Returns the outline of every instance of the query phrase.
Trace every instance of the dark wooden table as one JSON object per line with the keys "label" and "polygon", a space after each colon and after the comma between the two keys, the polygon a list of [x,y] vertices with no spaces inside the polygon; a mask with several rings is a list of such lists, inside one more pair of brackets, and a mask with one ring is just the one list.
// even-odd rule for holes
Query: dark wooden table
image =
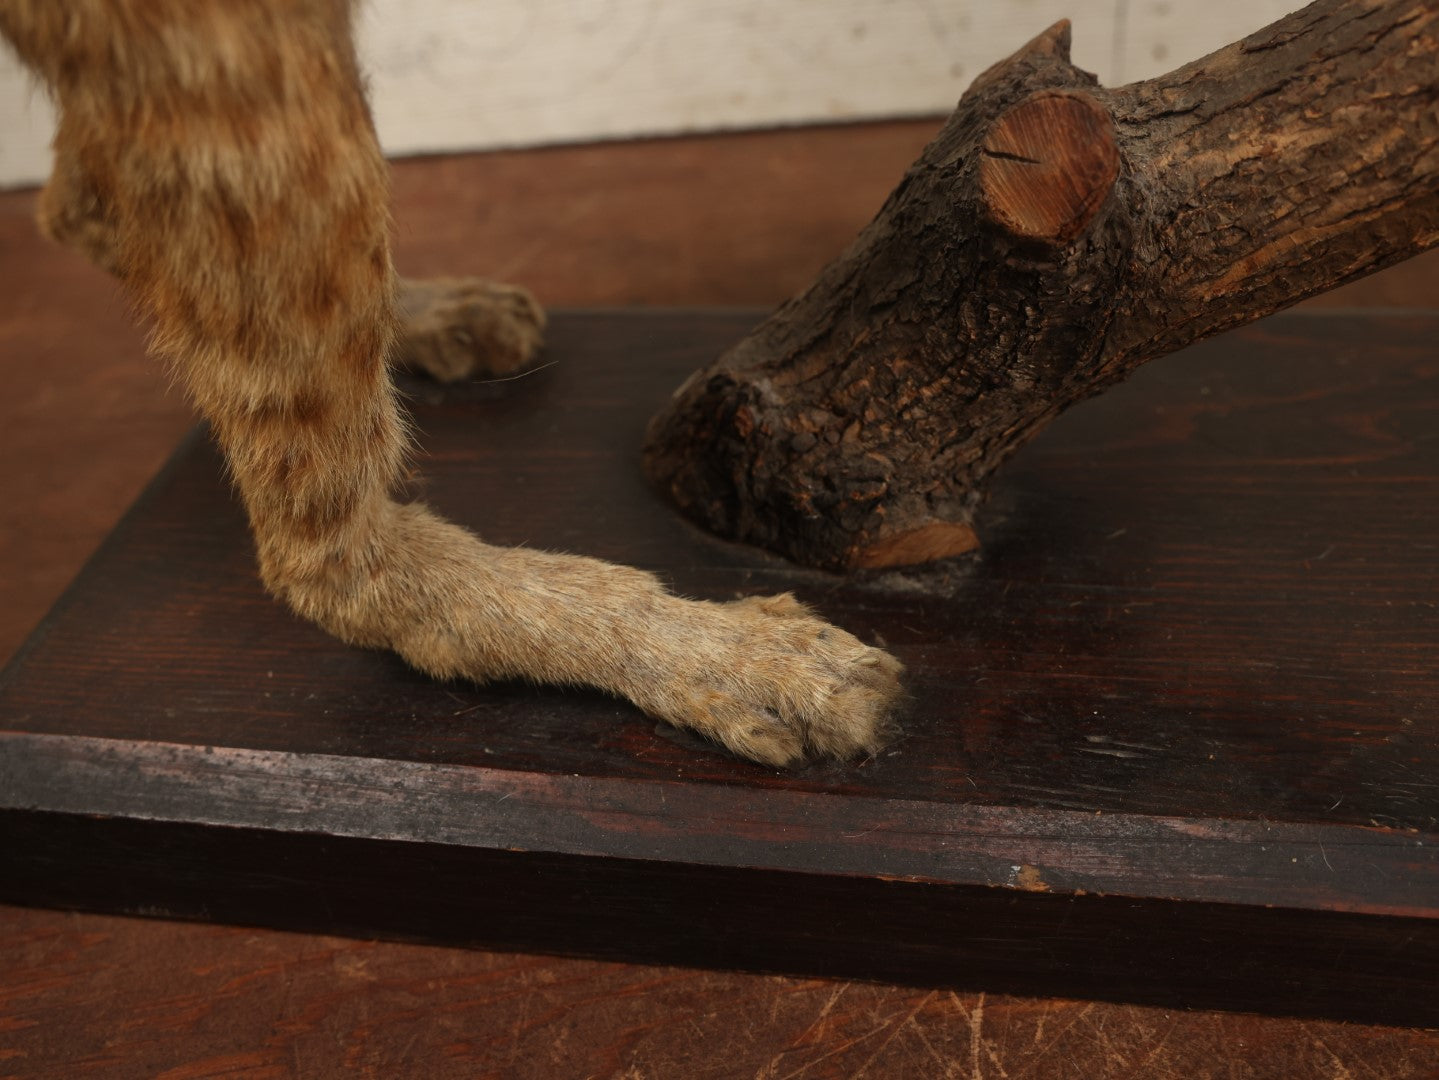
{"label": "dark wooden table", "polygon": [[[996,503],[985,564],[962,583],[973,600],[996,600],[988,591],[1032,587],[1026,610],[1046,629],[1085,636],[1084,648],[1034,664],[995,664],[994,656],[1022,657],[1026,634],[1007,619],[1003,603],[969,604],[978,613],[969,633],[959,613],[947,616],[946,646],[989,654],[989,681],[925,689],[925,693],[967,694],[947,718],[912,721],[899,755],[849,777],[831,773],[765,780],[766,791],[804,800],[834,791],[879,800],[920,777],[927,754],[956,729],[971,760],[965,774],[991,789],[968,803],[1007,805],[1018,796],[1034,813],[1075,814],[1078,806],[1106,809],[1112,819],[1147,813],[1166,802],[1172,812],[1208,800],[1217,820],[1242,816],[1242,802],[1280,811],[1302,829],[1341,828],[1374,837],[1399,836],[1397,829],[1426,828],[1423,777],[1407,788],[1409,801],[1376,828],[1356,817],[1355,790],[1371,800],[1405,794],[1391,782],[1412,754],[1432,753],[1432,727],[1411,735],[1407,750],[1393,739],[1404,716],[1390,715],[1356,737],[1369,756],[1326,751],[1325,746],[1355,745],[1343,726],[1374,694],[1326,695],[1318,675],[1345,678],[1351,690],[1365,690],[1363,657],[1381,650],[1396,658],[1421,653],[1433,618],[1421,591],[1406,592],[1399,577],[1383,586],[1384,573],[1422,574],[1426,564],[1413,555],[1406,571],[1383,541],[1427,512],[1411,494],[1423,472],[1405,475],[1406,464],[1424,460],[1426,398],[1400,393],[1398,406],[1344,409],[1342,394],[1396,393],[1394,363],[1423,363],[1422,319],[1387,323],[1398,336],[1380,349],[1363,331],[1326,332],[1316,351],[1329,355],[1321,393],[1298,388],[1307,366],[1300,361],[1244,392],[1244,412],[1277,420],[1269,444],[1233,443],[1237,413],[1218,407],[1240,387],[1179,366],[1154,376],[1187,407],[1167,416],[1104,412],[1105,402],[1090,418],[1074,413],[1071,451],[1014,465],[1011,493]],[[975,1076],[1032,1069],[1046,1075],[1213,1075],[1219,1061],[1251,1066],[1257,1075],[1423,1075],[1439,1062],[1434,1039],[1419,1031],[1205,1013],[1175,1013],[1160,1008],[1001,997],[968,990],[886,988],[846,982],[708,973],[698,970],[348,941],[343,939],[11,909],[0,942],[6,976],[0,988],[0,1066],[18,1075],[154,1074],[173,1067],[173,1075],[322,1073],[348,1066],[386,1076],[403,1064],[431,1075],[709,1075],[851,1075],[862,1069],[908,1075],[963,1071]],[[5,482],[14,493],[1,537],[13,566],[63,566],[64,529],[47,528],[47,521],[71,522],[72,548],[82,548],[87,514],[103,528],[157,453],[185,422],[178,406],[138,404],[157,381],[138,360],[138,348],[106,283],[58,257],[9,257],[24,240],[20,199],[5,202],[6,269],[13,309],[0,320],[17,391],[10,401],[15,422],[4,427],[14,468]],[[824,132],[424,163],[401,171],[402,214],[441,234],[440,199],[473,205],[473,188],[457,179],[476,169],[502,189],[522,176],[551,177],[582,161],[612,177],[647,177],[656,191],[675,192],[685,185],[735,185],[737,176],[773,176],[806,161],[820,174],[859,142],[892,149],[896,171],[922,128],[898,125],[850,132]],[[1111,742],[1045,743],[1044,728],[1021,717],[1050,702],[1056,681],[1095,682],[1095,665],[1132,655],[1135,642],[1145,644],[1185,690],[1162,703],[1169,709],[1165,747],[1153,752]],[[548,754],[601,754],[621,781],[637,783],[663,775],[698,780],[720,792],[751,781],[742,767],[663,737],[615,704],[581,695],[564,698],[552,724],[506,736],[512,766],[538,736]],[[553,248],[561,267],[509,270],[509,276],[545,279],[581,291],[589,286],[595,299],[638,299],[650,289],[657,299],[689,299],[664,292],[676,278],[701,294],[706,273],[735,283],[717,299],[752,300],[744,288],[790,288],[786,277],[809,272],[799,246],[777,252],[757,233],[751,249],[732,251],[715,215],[727,205],[718,196],[696,212],[712,229],[687,250],[710,254],[720,272],[693,254],[665,274],[652,267],[648,281],[624,283],[654,261],[628,262],[592,241],[613,258],[589,267],[593,281],[562,261],[576,246]],[[1169,770],[1169,782],[1154,781],[1170,763],[1202,760],[1200,738],[1176,720],[1200,715],[1199,730],[1261,749],[1276,715],[1313,714],[1308,749],[1329,763],[1313,783],[1284,791],[1262,785],[1263,770],[1236,777],[1233,759],[1223,762],[1227,783],[1204,784],[1204,776]],[[430,764],[455,764],[484,749],[474,727],[456,726],[454,715],[487,700],[476,690],[408,685],[406,674],[376,657],[359,655],[360,668],[407,685],[406,693],[428,694]],[[1141,608],[1137,620],[1100,611],[1106,569],[1122,576],[1107,583],[1122,593],[1188,597],[1192,631],[1205,646],[1199,663],[1176,665],[1153,631],[1164,622],[1158,613]],[[543,521],[554,543],[655,565],[682,528],[657,512],[643,531],[653,546],[612,550],[589,529],[576,533],[558,511]],[[1237,476],[1243,495],[1224,501],[1226,525],[1271,520],[1276,527],[1289,526],[1291,542],[1258,552],[1246,549],[1241,532],[1230,527],[1211,540],[1207,523],[1186,525],[1181,506],[1220,498]],[[260,602],[245,573],[244,552],[231,547],[216,567],[234,585],[226,592],[263,621],[259,625],[300,635],[302,659],[343,655]],[[1111,466],[1108,492],[1130,512],[1123,523],[1105,517],[1105,507],[1066,501],[1055,479],[1096,472],[1072,448],[1092,444]],[[1205,716],[1201,701],[1227,679],[1216,660],[1227,649],[1257,663],[1236,681],[1258,706],[1247,732],[1237,714]],[[1347,889],[1369,907],[1352,915],[1383,920],[1412,917],[1415,896],[1399,881],[1364,882],[1351,872]],[[773,586],[778,572],[768,561],[725,557],[693,581],[698,589],[741,590]],[[920,602],[881,588],[846,602],[866,633],[917,614],[935,615]],[[1421,703],[1433,664],[1396,662],[1374,668],[1379,677],[1366,688]],[[1044,877],[1045,857],[1071,873],[1078,859],[1050,852],[1020,863],[1008,897],[1044,901],[1040,885],[1061,891],[1077,882]],[[1311,649],[1296,670],[1316,684],[1310,693],[1288,703],[1262,667],[1271,654],[1291,655],[1296,642]],[[1333,856],[1312,835],[1290,839],[1301,845],[1291,855],[1304,888],[1324,893]],[[811,218],[776,236],[836,233],[845,214],[863,216],[841,194],[811,201]],[[1360,472],[1339,500],[1316,505],[1304,484],[1275,484],[1282,467],[1337,479],[1346,467]],[[1098,727],[1065,730],[1149,746],[1136,731],[1154,712],[1114,707]],[[472,388],[447,404],[460,416],[499,422],[486,437],[513,435],[482,388]],[[1127,463],[1177,466],[1190,487],[1170,492],[1134,486]],[[1246,565],[1246,556],[1259,556],[1259,590],[1232,588],[1207,600],[1195,586]],[[1309,633],[1317,609],[1294,597],[1317,579],[1343,633]],[[523,387],[526,404],[509,423],[529,423],[542,414],[556,384],[554,377]],[[497,539],[525,539],[521,512],[513,508],[475,523]],[[1379,520],[1359,529],[1342,515],[1346,499],[1381,495]],[[623,217],[632,192],[580,203],[572,223],[583,241],[589,205]],[[1135,700],[1134,688],[1156,685],[1151,670],[1120,671],[1105,692]],[[688,199],[679,199],[670,217],[627,212],[656,231],[683,231]],[[1042,507],[1066,522],[1060,536],[1036,536],[1024,516]],[[1280,618],[1288,635],[1273,636],[1236,621],[1236,611]],[[907,636],[891,627],[888,634],[912,663],[927,650],[925,634]],[[1153,554],[1185,536],[1191,537],[1187,557],[1161,565],[1156,582]],[[45,586],[28,571],[6,580],[7,592],[39,595]],[[1321,460],[1315,452],[1336,437],[1347,440],[1349,461]],[[804,585],[823,607],[836,603],[836,589],[809,579]],[[202,652],[212,670],[224,668],[223,651],[212,632]],[[360,732],[384,758],[387,729],[376,723]],[[1116,791],[1095,791],[1118,774],[1147,779]],[[1380,368],[1342,371],[1343,354],[1353,363],[1378,354]],[[47,417],[85,418],[79,428],[47,428]],[[218,492],[200,457],[192,479],[209,484],[210,499]],[[557,346],[574,347],[577,323],[562,328]],[[1021,679],[1032,683],[1028,708],[1013,694]],[[1053,553],[1076,553],[1067,579]],[[463,466],[454,476],[484,479],[485,467]],[[10,625],[23,627],[24,606],[11,603]],[[218,523],[234,512],[221,500],[212,504]],[[875,165],[869,186],[879,190],[889,181]],[[51,278],[80,302],[50,294]],[[768,278],[756,265],[756,254],[773,260]],[[647,236],[642,229],[624,242],[643,249]],[[518,688],[497,691],[499,701],[513,704]],[[344,740],[357,732],[342,724],[330,735]],[[445,411],[446,403],[437,399],[418,408]],[[1254,374],[1243,364],[1233,373],[1239,381]],[[460,502],[445,502],[448,512],[464,516]],[[92,460],[73,456],[90,441]],[[1077,608],[1058,601],[1061,592],[1081,602]],[[537,204],[560,196],[542,188]],[[127,467],[130,489],[114,479]],[[438,696],[445,691],[458,693],[463,704]],[[1285,331],[1290,347],[1305,334]],[[1115,430],[1116,415],[1134,426]],[[1322,534],[1329,537],[1321,546],[1306,543]],[[438,491],[446,460],[434,474]],[[1400,890],[1382,897],[1384,882]],[[307,748],[324,753],[324,738]],[[969,872],[993,871],[973,862]],[[406,182],[417,183],[405,203]],[[726,179],[720,164],[737,171]]]}

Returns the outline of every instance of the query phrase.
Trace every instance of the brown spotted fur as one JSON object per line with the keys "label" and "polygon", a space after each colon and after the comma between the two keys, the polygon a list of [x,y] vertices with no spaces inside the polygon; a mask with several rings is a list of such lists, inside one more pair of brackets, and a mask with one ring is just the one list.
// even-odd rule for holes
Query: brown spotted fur
{"label": "brown spotted fur", "polygon": [[434,676],[588,684],[625,696],[645,711],[713,738],[739,754],[770,764],[788,764],[810,751],[844,757],[874,749],[897,689],[898,663],[819,620],[788,595],[718,604],[670,596],[649,574],[580,557],[492,547],[421,506],[391,498],[407,443],[385,362],[400,331],[399,353],[443,378],[514,369],[528,361],[539,341],[539,308],[521,291],[472,281],[412,286],[400,297],[389,253],[386,176],[356,69],[348,2],[326,0],[0,0],[0,29],[53,93],[60,110],[54,176],[40,198],[41,227],[117,274],[153,328],[153,349],[169,363],[213,427],[251,521],[263,582],[297,611],[350,643],[392,649]]}

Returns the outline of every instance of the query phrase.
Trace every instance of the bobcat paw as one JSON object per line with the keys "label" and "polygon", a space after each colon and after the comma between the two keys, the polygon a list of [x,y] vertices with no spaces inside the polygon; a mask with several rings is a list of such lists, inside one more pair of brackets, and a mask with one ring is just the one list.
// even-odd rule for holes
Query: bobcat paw
{"label": "bobcat paw", "polygon": [[675,630],[676,647],[685,650],[671,681],[634,697],[645,710],[718,742],[740,756],[774,766],[793,766],[814,755],[844,760],[876,752],[886,739],[890,717],[899,699],[902,665],[892,656],[821,620],[790,594],[773,597],[755,597],[727,604],[699,604]]}
{"label": "bobcat paw", "polygon": [[540,348],[546,318],[540,306],[528,290],[475,278],[401,281],[400,302],[404,325],[396,344],[395,357],[398,364],[412,370],[422,371],[441,382],[512,374],[530,365]]}

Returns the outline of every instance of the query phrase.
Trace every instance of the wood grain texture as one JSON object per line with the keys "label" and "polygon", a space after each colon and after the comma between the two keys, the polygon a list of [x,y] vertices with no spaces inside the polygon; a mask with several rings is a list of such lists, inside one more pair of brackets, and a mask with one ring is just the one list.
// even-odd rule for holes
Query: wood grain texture
{"label": "wood grain texture", "polygon": [[1118,175],[1120,161],[1113,124],[1108,112],[1090,96],[1075,92],[1044,92],[1025,99],[997,119],[980,149],[979,184],[982,202],[998,224],[1014,236],[1055,246],[1067,245],[1084,231],[1107,197]]}
{"label": "wood grain texture", "polygon": [[[1439,774],[1434,675],[1436,570],[1426,547],[1439,510],[1407,494],[1439,483],[1439,457],[1423,433],[1439,398],[1434,319],[1283,318],[1166,366],[1062,421],[1013,466],[997,500],[1005,512],[983,559],[954,571],[941,597],[893,574],[859,582],[824,576],[694,534],[645,490],[629,451],[648,411],[679,374],[741,332],[755,316],[651,315],[556,318],[549,369],[521,381],[448,387],[407,383],[428,450],[425,498],[494,541],[620,557],[659,572],[684,594],[716,598],[788,589],[905,662],[913,699],[901,741],[867,765],[771,774],[665,733],[626,705],[593,693],[429,683],[390,657],[347,649],[269,603],[252,576],[248,538],[206,443],[183,450],[6,676],[0,694],[5,899],[595,955],[914,982],[1431,1023],[1439,1017],[1423,991],[1439,961],[1439,806],[1427,777]],[[392,881],[414,880],[417,895],[396,905]]]}
{"label": "wood grain texture", "polygon": [[[1439,1070],[1439,1039],[1432,1032],[1052,999],[1042,1000],[576,960],[0,907],[0,1075],[36,1077],[252,1074],[258,1076],[392,1075],[553,1077],[800,1076],[1291,1077],[1427,1077]],[[439,158],[396,165],[398,249],[402,267],[418,273],[483,272],[525,280],[555,303],[774,303],[797,289],[855,233],[938,125],[910,123]],[[188,422],[188,412],[141,357],[140,342],[109,282],[72,255],[42,243],[29,221],[33,192],[0,194],[0,358],[8,391],[0,397],[0,531],[7,571],[0,575],[0,654],[12,652],[152,473]],[[1433,306],[1439,295],[1438,250],[1317,299],[1309,306]],[[1131,11],[1128,48],[1150,50],[1156,11]]]}

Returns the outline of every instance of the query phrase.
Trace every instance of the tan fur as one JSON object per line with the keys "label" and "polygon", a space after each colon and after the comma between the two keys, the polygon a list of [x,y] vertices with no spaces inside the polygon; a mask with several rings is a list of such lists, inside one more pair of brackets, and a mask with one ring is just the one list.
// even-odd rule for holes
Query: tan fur
{"label": "tan fur", "polygon": [[747,758],[784,765],[811,751],[843,757],[874,750],[897,690],[898,662],[821,621],[788,596],[715,604],[677,599],[645,573],[578,557],[496,548],[423,508],[391,499],[406,445],[385,360],[400,329],[399,356],[444,378],[519,368],[538,347],[541,316],[523,291],[473,282],[410,286],[403,295],[407,325],[400,327],[388,236],[386,175],[361,89],[350,37],[349,3],[331,0],[0,0],[0,29],[51,89],[61,109],[54,176],[39,201],[41,226],[120,276],[153,328],[153,348],[170,363],[215,431],[252,524],[263,581],[273,593],[347,642],[391,649],[436,676],[588,684],[625,696],[647,712],[705,734]]}

